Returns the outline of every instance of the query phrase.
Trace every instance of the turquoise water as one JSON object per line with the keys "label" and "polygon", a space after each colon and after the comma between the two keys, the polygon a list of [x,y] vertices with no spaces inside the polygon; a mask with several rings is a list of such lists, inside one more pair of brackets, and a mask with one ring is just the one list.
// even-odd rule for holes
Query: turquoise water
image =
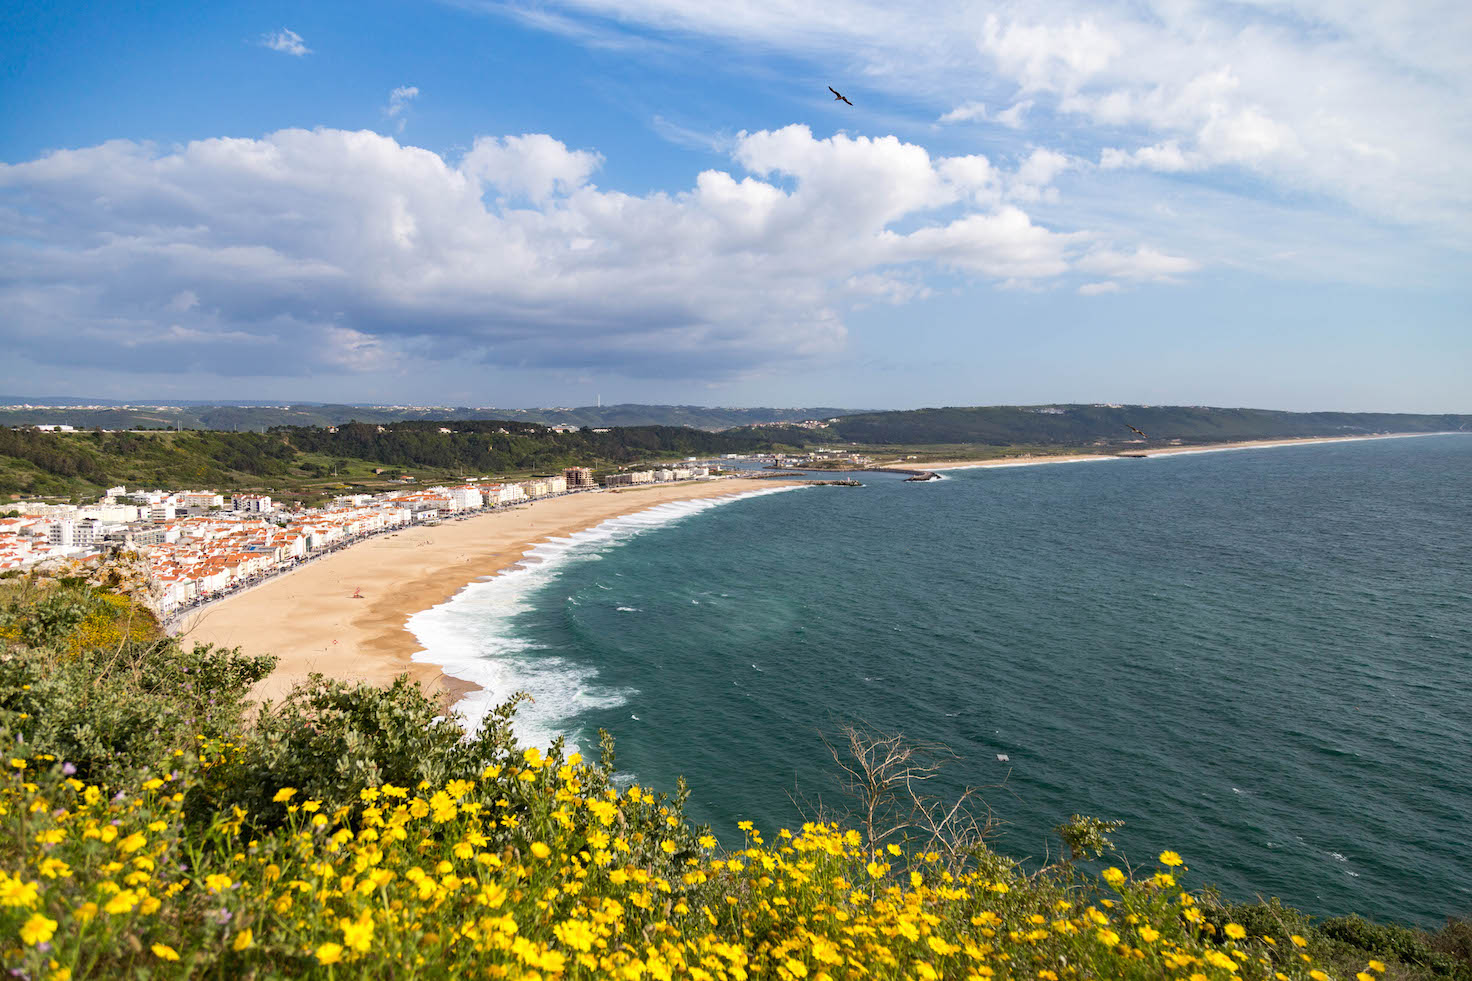
{"label": "turquoise water", "polygon": [[712,505],[676,505],[539,549],[523,571],[475,586],[412,623],[433,658],[504,693],[525,687],[538,697],[522,725],[528,739],[563,731],[589,749],[600,726],[617,736],[619,769],[663,789],[684,773],[693,788],[690,815],[727,835],[745,817],[768,829],[802,820],[788,793],[834,799],[833,765],[818,735],[854,720],[949,744],[965,761],[952,769],[953,785],[1007,783],[986,796],[1005,827],[998,849],[1034,861],[1058,850],[1048,830],[1076,812],[1128,822],[1115,839],[1131,860],[1146,864],[1164,847],[1184,854],[1195,878],[1240,899],[1271,896],[1320,915],[1349,912],[1434,925],[1446,914],[1472,914],[1472,702],[1466,689],[1472,634],[1472,437],[1449,436],[1195,454],[1164,458],[960,471],[925,485],[865,474],[865,488],[805,488]]}

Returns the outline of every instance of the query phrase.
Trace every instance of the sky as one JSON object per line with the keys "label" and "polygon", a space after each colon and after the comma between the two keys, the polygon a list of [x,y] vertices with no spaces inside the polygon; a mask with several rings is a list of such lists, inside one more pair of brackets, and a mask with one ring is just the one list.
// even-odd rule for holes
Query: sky
{"label": "sky", "polygon": [[134,399],[267,399],[514,407],[626,402],[869,408],[1102,401],[1334,410],[1472,412],[1472,4],[1354,0],[877,2],[594,0],[207,4],[10,1],[0,19],[0,393]]}

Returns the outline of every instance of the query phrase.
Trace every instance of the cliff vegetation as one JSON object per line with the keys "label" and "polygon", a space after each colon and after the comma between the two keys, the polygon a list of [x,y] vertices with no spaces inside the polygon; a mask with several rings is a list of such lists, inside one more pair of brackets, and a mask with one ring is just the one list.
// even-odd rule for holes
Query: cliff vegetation
{"label": "cliff vegetation", "polygon": [[122,580],[95,572],[54,579],[9,576],[0,590],[0,966],[23,978],[300,978],[942,979],[976,978],[1358,979],[1469,978],[1472,928],[1459,922],[1436,934],[1353,919],[1316,922],[1275,904],[1233,907],[1202,888],[1174,850],[1134,867],[1111,852],[1109,823],[1076,816],[1060,828],[1069,859],[1030,870],[990,850],[969,803],[932,801],[901,786],[917,759],[901,738],[852,730],[838,749],[857,797],[848,817],[822,816],[792,829],[729,828],[728,846],[684,817],[685,786],[662,791],[615,781],[613,745],[605,738],[598,759],[520,745],[513,733],[514,699],[471,736],[404,679],[386,690],[316,678],[282,703],[248,712],[244,695],[273,661],[163,637]]}

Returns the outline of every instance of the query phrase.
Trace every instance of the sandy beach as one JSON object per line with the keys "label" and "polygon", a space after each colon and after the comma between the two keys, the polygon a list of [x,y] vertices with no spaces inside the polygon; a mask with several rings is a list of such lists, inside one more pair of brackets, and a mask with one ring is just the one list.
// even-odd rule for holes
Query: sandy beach
{"label": "sandy beach", "polygon": [[958,460],[924,464],[908,463],[885,464],[892,466],[907,466],[935,471],[951,469],[1100,461],[1125,456],[1143,456],[1152,457],[1186,453],[1196,453],[1342,442],[1362,441],[1372,439],[1409,438],[1445,434],[1437,433],[1401,433],[1363,436],[1287,438],[1226,443],[1153,446],[1144,441],[1125,446],[1114,452],[1094,454],[1051,455],[1030,455],[988,460]]}
{"label": "sandy beach", "polygon": [[564,496],[520,507],[375,537],[186,615],[178,630],[183,639],[241,648],[248,653],[273,653],[281,659],[275,671],[252,690],[255,700],[277,700],[313,672],[340,679],[386,685],[405,671],[449,704],[476,686],[443,674],[437,666],[411,660],[420,645],[405,625],[409,616],[444,602],[472,581],[515,564],[536,542],[585,530],[613,517],[634,513],[669,501],[719,497],[798,483],[793,481],[739,478],[719,481],[670,484]]}

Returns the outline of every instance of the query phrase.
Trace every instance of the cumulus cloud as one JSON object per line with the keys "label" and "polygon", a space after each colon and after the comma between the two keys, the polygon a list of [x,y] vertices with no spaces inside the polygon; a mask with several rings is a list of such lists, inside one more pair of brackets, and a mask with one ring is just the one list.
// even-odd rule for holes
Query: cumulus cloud
{"label": "cumulus cloud", "polygon": [[[284,130],[260,139],[210,139],[168,149],[122,140],[0,167],[0,287],[11,349],[39,364],[94,362],[118,370],[157,371],[205,366],[222,373],[276,375],[375,370],[406,356],[669,375],[680,370],[712,380],[841,349],[845,341],[844,314],[859,304],[907,302],[926,293],[925,277],[938,269],[1010,283],[1051,284],[1074,268],[1112,278],[1165,279],[1187,273],[1195,264],[1151,250],[1107,251],[1084,232],[1051,230],[1020,209],[1013,190],[1049,182],[1070,162],[1040,149],[1009,171],[980,156],[940,157],[894,137],[815,136],[805,125],[738,135],[729,170],[707,169],[684,191],[631,196],[592,183],[603,158],[540,133],[481,139],[456,160],[370,132]],[[78,342],[58,349],[59,331]]]}
{"label": "cumulus cloud", "polygon": [[284,28],[279,31],[269,33],[263,36],[261,40],[262,45],[272,50],[298,57],[312,53],[311,49],[306,46],[302,37],[294,31]]}
{"label": "cumulus cloud", "polygon": [[475,140],[472,148],[461,161],[459,169],[508,195],[523,197],[533,202],[543,202],[557,193],[566,194],[582,186],[603,161],[601,155],[587,151],[569,151],[564,144],[544,133],[498,138],[483,137]]}

